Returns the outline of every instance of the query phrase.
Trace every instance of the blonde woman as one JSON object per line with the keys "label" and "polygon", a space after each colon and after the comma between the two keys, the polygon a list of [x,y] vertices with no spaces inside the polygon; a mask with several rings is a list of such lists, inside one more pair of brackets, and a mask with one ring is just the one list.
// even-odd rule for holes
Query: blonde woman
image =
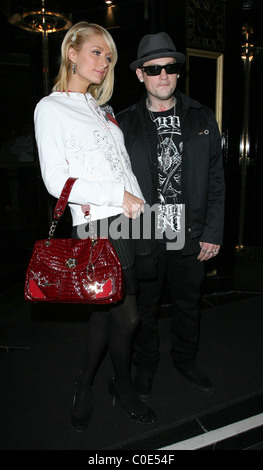
{"label": "blonde woman", "polygon": [[[98,234],[100,234],[100,223],[106,221],[108,225],[118,217],[134,219],[143,211],[144,200],[136,178],[132,172],[122,133],[117,125],[112,109],[107,104],[113,92],[114,78],[114,69],[117,59],[117,50],[111,35],[99,25],[80,22],[72,27],[66,34],[62,44],[60,69],[52,93],[39,102],[35,111],[35,132],[43,181],[49,193],[58,198],[68,177],[77,177],[69,198],[73,226],[72,236],[77,237],[87,229],[82,206],[89,205],[91,218],[98,226]],[[140,401],[134,390],[129,371],[132,334],[138,322],[138,315],[136,301],[136,278],[134,271],[135,250],[133,240],[120,238],[115,241],[109,237],[121,261],[125,278],[126,294],[123,301],[107,309],[100,310],[94,309],[88,323],[87,347],[81,370],[76,383],[71,419],[72,426],[80,432],[88,427],[93,408],[92,385],[96,369],[107,344],[116,375],[109,381],[109,391],[134,421],[151,424],[156,418],[155,413]]]}

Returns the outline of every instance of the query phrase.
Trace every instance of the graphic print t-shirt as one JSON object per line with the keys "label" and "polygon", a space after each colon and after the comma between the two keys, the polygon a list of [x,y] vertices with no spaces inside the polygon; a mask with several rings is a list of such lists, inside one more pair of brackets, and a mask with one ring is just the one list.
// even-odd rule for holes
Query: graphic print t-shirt
{"label": "graphic print t-shirt", "polygon": [[[163,233],[168,229],[174,232],[180,232],[181,228],[182,196],[181,174],[182,170],[182,162],[183,144],[179,116],[174,116],[174,108],[161,113],[153,113],[154,121],[159,135],[157,149],[157,192],[158,214],[158,229]],[[164,239],[166,238],[164,233]]]}

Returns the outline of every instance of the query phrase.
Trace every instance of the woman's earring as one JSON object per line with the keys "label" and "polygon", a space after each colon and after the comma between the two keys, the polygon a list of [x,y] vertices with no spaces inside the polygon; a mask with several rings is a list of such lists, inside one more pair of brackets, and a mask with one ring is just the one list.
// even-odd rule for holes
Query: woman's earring
{"label": "woman's earring", "polygon": [[76,64],[73,64],[72,67],[72,71],[75,76],[76,73]]}

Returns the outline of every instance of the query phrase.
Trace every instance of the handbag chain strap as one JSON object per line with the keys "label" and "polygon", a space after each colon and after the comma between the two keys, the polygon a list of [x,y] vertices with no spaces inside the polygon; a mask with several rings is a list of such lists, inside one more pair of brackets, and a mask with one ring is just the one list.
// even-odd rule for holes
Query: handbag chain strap
{"label": "handbag chain strap", "polygon": [[68,200],[73,185],[77,179],[78,178],[74,178],[70,177],[72,178],[68,178],[63,188],[60,196],[57,202],[53,213],[53,217],[54,217],[50,227],[49,234],[49,239],[54,237],[54,235],[56,228],[57,224],[64,213]]}
{"label": "handbag chain strap", "polygon": [[[63,188],[60,196],[56,204],[53,215],[54,217],[49,230],[49,240],[54,237],[55,230],[57,225],[65,210],[71,190],[77,178],[70,177],[66,182]],[[81,206],[84,213],[84,217],[87,221],[89,225],[89,228],[91,235],[89,238],[91,239],[90,251],[90,255],[89,260],[87,266],[87,276],[90,281],[94,280],[95,270],[94,265],[92,261],[92,257],[95,245],[97,243],[97,239],[92,222],[91,221],[90,210],[89,204],[85,206]]]}
{"label": "handbag chain strap", "polygon": [[49,236],[48,238],[50,239],[54,237],[55,230],[58,222],[58,220],[53,220],[49,230]]}
{"label": "handbag chain strap", "polygon": [[[51,224],[49,232],[49,239],[54,237],[55,230],[58,223],[60,219],[64,213],[68,200],[73,185],[78,178],[69,177],[67,180],[63,188],[60,196],[56,204],[53,215],[54,218]],[[94,244],[96,236],[93,225],[91,220],[90,211],[90,205],[82,205],[82,209],[84,213],[84,217],[89,225],[90,235],[91,233],[91,238]]]}

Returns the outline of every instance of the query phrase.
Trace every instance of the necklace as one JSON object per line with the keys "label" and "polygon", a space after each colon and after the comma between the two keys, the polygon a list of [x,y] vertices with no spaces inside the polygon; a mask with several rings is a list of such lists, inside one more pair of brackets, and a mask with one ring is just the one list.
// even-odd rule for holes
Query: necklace
{"label": "necklace", "polygon": [[[164,140],[161,134],[158,130],[158,125],[157,121],[154,117],[153,113],[150,109],[150,105],[148,97],[146,101],[146,106],[148,110],[150,118],[151,118],[152,122],[154,122],[157,128],[157,134],[160,146],[161,154],[161,158],[164,169],[170,168],[169,167],[171,163],[171,154],[170,147],[168,144],[168,142],[173,140],[174,130],[175,128],[173,124],[172,129],[172,131],[170,136],[169,139],[167,135]],[[177,101],[175,97],[174,99],[173,114],[173,121],[175,120],[176,112],[176,107]]]}

